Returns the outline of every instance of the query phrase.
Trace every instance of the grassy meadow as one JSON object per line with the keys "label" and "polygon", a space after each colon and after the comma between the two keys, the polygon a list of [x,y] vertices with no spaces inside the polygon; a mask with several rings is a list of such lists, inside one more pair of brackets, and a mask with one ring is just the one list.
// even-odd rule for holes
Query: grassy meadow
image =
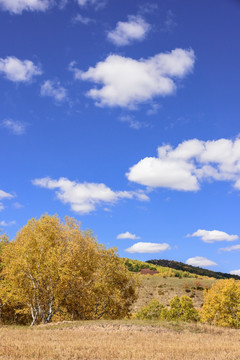
{"label": "grassy meadow", "polygon": [[0,328],[0,360],[11,360],[116,360],[213,360],[240,360],[240,334],[238,330],[221,328],[198,324],[176,324],[145,321],[105,321],[101,321],[69,322],[31,327],[22,327],[4,326]]}
{"label": "grassy meadow", "polygon": [[[74,321],[53,322],[47,325],[40,325],[31,327],[27,326],[4,325],[0,326],[0,360],[129,360],[240,360],[240,334],[239,330],[224,328],[197,323],[188,323],[127,319],[120,320]],[[132,308],[132,314],[149,303],[153,299],[158,299],[164,306],[168,305],[171,299],[175,296],[187,295],[191,297],[196,308],[200,308],[203,301],[203,290],[211,287],[216,280],[211,278],[189,278],[169,277],[157,275],[137,275],[139,281],[138,298]]]}

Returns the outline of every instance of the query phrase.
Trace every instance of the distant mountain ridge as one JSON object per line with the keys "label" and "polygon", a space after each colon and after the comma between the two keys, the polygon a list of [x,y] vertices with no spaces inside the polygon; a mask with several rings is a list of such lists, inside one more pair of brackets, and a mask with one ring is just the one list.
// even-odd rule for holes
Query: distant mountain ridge
{"label": "distant mountain ridge", "polygon": [[212,277],[218,279],[226,279],[233,278],[237,280],[240,280],[240,276],[236,275],[229,274],[227,273],[217,272],[210,270],[190,265],[188,265],[184,263],[172,260],[159,259],[159,260],[155,259],[153,260],[149,260],[145,262],[147,263],[159,266],[171,268],[177,270],[187,271],[187,272],[199,275],[204,276]]}

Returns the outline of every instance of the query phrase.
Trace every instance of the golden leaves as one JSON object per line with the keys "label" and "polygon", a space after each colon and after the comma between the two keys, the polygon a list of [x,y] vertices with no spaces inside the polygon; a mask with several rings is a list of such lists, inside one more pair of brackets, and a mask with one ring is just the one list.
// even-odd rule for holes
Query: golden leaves
{"label": "golden leaves", "polygon": [[61,313],[73,319],[88,319],[105,317],[116,318],[123,317],[129,313],[129,309],[136,296],[136,284],[123,262],[117,255],[114,249],[106,250],[104,246],[98,244],[91,231],[82,232],[79,224],[74,218],[68,218],[62,223],[58,216],[43,215],[39,220],[31,219],[18,233],[15,240],[3,247],[2,256],[4,261],[3,278],[0,289],[0,297],[15,304],[21,304],[22,312],[28,310],[32,317],[32,324],[40,322],[49,322],[55,314]]}

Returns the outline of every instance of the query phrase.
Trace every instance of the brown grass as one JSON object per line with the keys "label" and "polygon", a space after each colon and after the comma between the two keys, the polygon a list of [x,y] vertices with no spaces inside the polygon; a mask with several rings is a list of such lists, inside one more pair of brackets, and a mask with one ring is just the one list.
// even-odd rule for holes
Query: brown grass
{"label": "brown grass", "polygon": [[140,275],[139,278],[141,282],[141,285],[139,289],[139,296],[136,302],[134,303],[132,311],[135,312],[142,307],[147,305],[152,299],[158,299],[164,306],[168,305],[170,301],[174,296],[178,295],[179,297],[183,295],[187,295],[191,297],[196,308],[200,308],[203,302],[203,291],[198,289],[199,286],[203,288],[210,287],[217,280],[213,279],[205,279],[183,278],[181,279],[172,277],[164,278],[160,276],[156,275],[151,276],[145,275]]}
{"label": "brown grass", "polygon": [[184,324],[174,325],[135,321],[100,321],[98,322],[89,322],[54,324],[47,326],[40,326],[33,328],[0,327],[0,360],[11,360],[78,360],[169,360],[240,360],[240,334],[238,330],[226,329],[201,325],[188,325]]}

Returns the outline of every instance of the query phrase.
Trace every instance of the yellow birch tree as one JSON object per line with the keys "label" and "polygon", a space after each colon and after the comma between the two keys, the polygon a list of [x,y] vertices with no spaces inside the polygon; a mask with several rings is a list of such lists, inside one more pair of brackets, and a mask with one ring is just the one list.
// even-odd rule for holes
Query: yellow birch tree
{"label": "yellow birch tree", "polygon": [[48,323],[56,314],[61,313],[73,319],[99,318],[104,316],[108,316],[113,318],[120,317],[128,313],[130,307],[136,296],[136,284],[124,265],[113,250],[106,250],[103,246],[98,244],[90,231],[82,232],[79,223],[71,218],[66,218],[63,224],[57,216],[44,215],[39,220],[33,219],[29,220],[26,226],[21,229],[17,235],[15,240],[8,243],[2,250],[3,266],[3,279],[0,286],[0,296],[13,303],[22,305],[19,311],[31,313],[32,325],[41,322]]}

